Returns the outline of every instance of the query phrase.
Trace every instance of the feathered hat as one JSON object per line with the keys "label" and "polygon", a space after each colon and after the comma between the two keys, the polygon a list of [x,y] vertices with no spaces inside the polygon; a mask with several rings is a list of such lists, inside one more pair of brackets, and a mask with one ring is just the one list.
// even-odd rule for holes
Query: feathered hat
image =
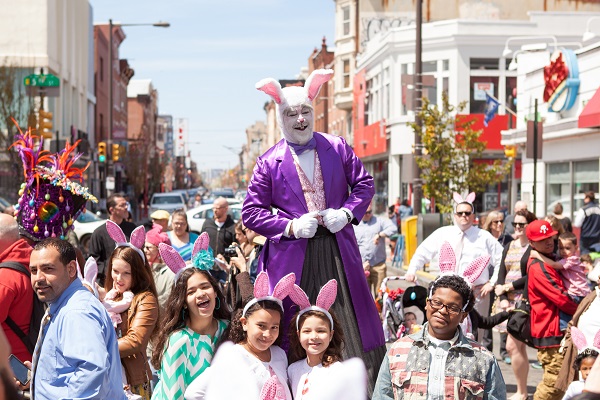
{"label": "feathered hat", "polygon": [[25,181],[21,184],[18,202],[15,206],[15,215],[21,234],[35,241],[39,241],[50,236],[64,239],[70,229],[74,229],[73,222],[85,208],[86,201],[98,202],[97,198],[88,192],[88,188],[82,186],[84,171],[88,168],[89,164],[82,168],[77,168],[73,166],[82,154],[73,152],[80,141],[75,142],[72,146],[68,142],[64,149],[53,155],[43,149],[43,137],[38,137],[28,130],[24,133],[19,129],[15,142],[8,149],[14,147],[18,152],[23,164],[24,176]]}

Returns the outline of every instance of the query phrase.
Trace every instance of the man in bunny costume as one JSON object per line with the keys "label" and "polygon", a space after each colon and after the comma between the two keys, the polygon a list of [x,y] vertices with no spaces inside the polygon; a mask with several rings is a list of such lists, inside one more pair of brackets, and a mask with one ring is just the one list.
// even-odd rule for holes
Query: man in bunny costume
{"label": "man in bunny costume", "polygon": [[[317,97],[320,87],[332,77],[333,70],[314,70],[303,87],[289,87],[282,89],[278,81],[268,78],[257,83],[256,88],[266,93],[276,102],[276,115],[284,138],[257,159],[242,212],[244,225],[268,238],[259,260],[259,269],[267,272],[274,283],[289,272],[295,273],[300,285],[314,303],[321,287],[331,279],[336,279],[340,285],[338,297],[333,307],[334,312],[345,322],[346,346],[345,358],[360,356],[368,367],[371,393],[382,358],[385,354],[384,339],[378,315],[364,278],[361,258],[351,223],[356,225],[364,214],[374,194],[373,179],[343,138],[313,131],[313,100]],[[285,309],[288,322],[293,312],[291,303],[287,302]]]}
{"label": "man in bunny costume", "polygon": [[[456,258],[457,273],[462,274],[468,265],[479,256],[490,255],[490,264],[493,268],[493,274],[486,268],[482,273],[480,277],[472,284],[476,299],[475,309],[483,316],[489,316],[490,304],[490,295],[497,281],[503,250],[502,245],[488,232],[474,225],[475,211],[473,204],[476,194],[472,192],[465,199],[456,192],[453,197],[455,202],[454,225],[446,226],[437,229],[419,245],[410,262],[406,277],[410,281],[414,281],[417,269],[422,269],[425,263],[437,264],[441,246],[444,241],[449,241],[453,248]],[[480,328],[478,335],[480,342],[490,350],[492,345],[491,331],[486,332]]]}

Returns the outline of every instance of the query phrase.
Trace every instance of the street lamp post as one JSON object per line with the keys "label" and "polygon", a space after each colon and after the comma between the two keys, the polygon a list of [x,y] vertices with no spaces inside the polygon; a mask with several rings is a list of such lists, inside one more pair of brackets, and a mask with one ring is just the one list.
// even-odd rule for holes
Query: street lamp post
{"label": "street lamp post", "polygon": [[[139,23],[135,24],[113,23],[113,19],[109,19],[109,95],[109,102],[108,123],[109,129],[107,141],[107,148],[112,150],[113,134],[113,126],[114,90],[113,71],[114,67],[113,44],[113,27],[136,26],[150,26],[167,28],[171,25],[167,22],[160,21],[155,23]],[[114,167],[112,157],[112,153],[107,159],[107,170],[106,176],[114,177],[115,175]]]}
{"label": "street lamp post", "polygon": [[422,121],[419,115],[422,105],[422,0],[417,0],[416,7],[416,46],[414,80],[414,89],[413,106],[415,117],[415,126],[416,126],[413,162],[413,208],[415,215],[421,214],[421,206],[423,194],[422,188],[423,182],[421,176],[421,170],[416,160],[422,156],[422,143],[421,139],[422,125]]}

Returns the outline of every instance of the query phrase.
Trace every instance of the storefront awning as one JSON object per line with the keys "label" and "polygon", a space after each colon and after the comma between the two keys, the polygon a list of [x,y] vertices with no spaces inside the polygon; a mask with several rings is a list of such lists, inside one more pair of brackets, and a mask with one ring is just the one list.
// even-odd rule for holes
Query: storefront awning
{"label": "storefront awning", "polygon": [[600,127],[600,87],[593,96],[588,102],[581,113],[578,120],[578,127],[583,128]]}

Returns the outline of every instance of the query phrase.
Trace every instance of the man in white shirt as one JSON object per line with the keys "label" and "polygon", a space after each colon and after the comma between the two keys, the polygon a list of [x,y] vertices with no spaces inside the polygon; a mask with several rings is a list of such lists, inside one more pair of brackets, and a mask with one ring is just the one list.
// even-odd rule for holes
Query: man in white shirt
{"label": "man in white shirt", "polygon": [[[493,272],[490,277],[489,267],[485,269],[477,280],[473,283],[476,300],[475,309],[483,316],[489,316],[490,302],[490,295],[497,281],[503,248],[499,242],[488,232],[473,225],[475,219],[474,208],[469,195],[466,200],[460,202],[455,206],[454,225],[441,227],[436,230],[419,245],[410,262],[406,277],[407,281],[414,281],[417,269],[422,269],[425,264],[432,262],[436,265],[440,249],[444,241],[448,241],[452,246],[456,255],[457,265],[457,273],[461,274],[472,261],[479,256],[490,255],[490,264],[493,268]],[[479,330],[478,338],[485,338],[485,330]],[[487,347],[488,343],[482,339],[482,343]]]}

